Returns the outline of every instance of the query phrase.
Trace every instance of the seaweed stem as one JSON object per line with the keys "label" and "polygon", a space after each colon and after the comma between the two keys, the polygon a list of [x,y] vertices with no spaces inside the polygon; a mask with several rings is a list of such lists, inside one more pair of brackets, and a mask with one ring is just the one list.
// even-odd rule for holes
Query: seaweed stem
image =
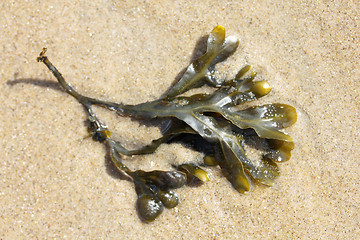
{"label": "seaweed stem", "polygon": [[72,96],[87,109],[92,105],[98,105],[109,109],[109,110],[121,112],[125,112],[122,108],[123,105],[121,104],[105,101],[100,100],[84,96],[73,89],[70,84],[66,82],[62,75],[57,69],[50,61],[48,58],[45,53],[46,53],[47,49],[45,48],[44,47],[38,58],[37,59],[38,62],[43,62],[47,67],[53,74],[60,84],[65,91]]}

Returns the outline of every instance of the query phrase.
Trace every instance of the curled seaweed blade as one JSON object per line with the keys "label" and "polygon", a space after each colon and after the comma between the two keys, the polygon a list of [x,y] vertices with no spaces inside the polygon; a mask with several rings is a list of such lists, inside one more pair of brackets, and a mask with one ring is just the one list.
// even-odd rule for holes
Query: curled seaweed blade
{"label": "curled seaweed blade", "polygon": [[187,176],[188,182],[193,180],[191,179],[194,178],[195,178],[202,182],[206,182],[210,180],[209,179],[206,171],[199,167],[191,164],[180,164],[182,165],[178,166],[178,170],[184,172]]}
{"label": "curled seaweed blade", "polygon": [[115,149],[109,142],[110,156],[112,161],[119,170],[124,172],[127,173],[130,171],[128,167],[122,162],[121,157],[117,149]]}
{"label": "curled seaweed blade", "polygon": [[256,181],[267,186],[273,186],[275,180],[279,175],[280,177],[280,171],[276,163],[272,161],[269,159],[262,159],[259,163],[256,170],[248,169],[250,175],[254,177],[255,181]]}
{"label": "curled seaweed blade", "polygon": [[268,140],[269,144],[270,151],[264,155],[264,158],[271,160],[275,162],[284,162],[289,160],[291,156],[291,151],[294,149],[295,145],[293,142],[289,142],[277,140],[270,139],[272,140]]}
{"label": "curled seaweed blade", "polygon": [[235,37],[231,37],[225,38],[225,29],[221,26],[216,26],[213,30],[209,35],[207,45],[207,49],[206,53],[201,56],[189,65],[187,69],[181,79],[170,89],[165,98],[166,99],[171,99],[193,88],[199,87],[203,85],[207,82],[213,86],[217,86],[221,84],[221,81],[215,78],[214,74],[215,70],[215,65],[219,62],[223,61],[233,53],[234,53],[239,43]]}
{"label": "curled seaweed blade", "polygon": [[210,62],[210,67],[212,67],[216,64],[225,60],[232,54],[235,52],[239,44],[239,41],[234,36],[230,36],[226,38],[225,37],[225,28],[219,25],[218,26],[214,28],[212,32],[210,34],[208,39],[207,54],[208,52],[211,57],[213,57],[211,63]]}
{"label": "curled seaweed blade", "polygon": [[[243,138],[227,131],[223,131],[219,137],[219,141],[221,145],[221,149],[223,153],[225,162],[228,166],[226,167],[231,169],[236,167],[240,170],[239,164],[241,163],[244,169],[248,173],[257,181],[265,185],[272,186],[275,178],[279,175],[279,171],[276,165],[272,164],[267,161],[262,161],[254,162],[249,159],[246,155],[243,145]],[[221,163],[218,164],[221,166]]]}
{"label": "curled seaweed blade", "polygon": [[[221,158],[219,161],[219,166],[220,166],[222,170],[224,175],[238,192],[243,193],[250,190],[250,184],[248,179],[245,174],[243,164],[239,159],[239,154],[234,152],[234,150],[225,142],[220,142],[220,144],[222,151]],[[240,157],[245,157],[242,153]]]}
{"label": "curled seaweed blade", "polygon": [[[211,142],[219,142],[221,146],[221,150],[225,160],[226,160],[223,164],[219,161],[219,165],[231,169],[236,166],[237,170],[235,177],[241,179],[241,184],[233,184],[240,189],[243,184],[243,189],[248,189],[244,178],[241,174],[240,164],[243,164],[243,166],[254,179],[263,184],[271,186],[278,175],[278,169],[272,165],[267,164],[267,162],[262,161],[256,164],[247,158],[243,145],[243,137],[233,133],[229,126],[218,120],[212,117],[203,115],[198,113],[193,113],[193,118],[186,118],[183,120],[187,123],[204,138]],[[240,193],[241,192],[246,190],[240,190]],[[227,178],[231,181],[234,180]]]}

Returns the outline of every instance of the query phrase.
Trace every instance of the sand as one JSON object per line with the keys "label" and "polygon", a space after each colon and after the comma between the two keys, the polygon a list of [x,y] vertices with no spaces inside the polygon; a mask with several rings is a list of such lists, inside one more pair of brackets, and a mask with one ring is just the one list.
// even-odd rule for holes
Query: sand
{"label": "sand", "polygon": [[[359,239],[360,125],[359,15],[360,5],[358,1],[290,1],[283,3],[276,1],[100,1],[42,1],[5,1],[1,2],[0,43],[2,51],[0,58],[0,144],[1,155],[0,170],[0,239],[333,239]],[[274,89],[262,102],[280,102],[295,106],[298,112],[298,122],[286,131],[295,139],[296,147],[289,162],[280,164],[281,176],[272,187],[255,186],[251,192],[242,195],[235,191],[217,168],[209,168],[210,181],[199,187],[185,187],[177,190],[181,203],[174,209],[166,210],[154,223],[146,224],[140,221],[135,209],[136,194],[132,182],[123,180],[107,160],[104,146],[88,138],[84,122],[86,115],[78,103],[60,89],[51,73],[36,58],[43,47],[48,47],[48,56],[72,85],[86,95],[118,102],[137,103],[156,99],[164,93],[190,61],[197,42],[202,40],[218,24],[225,27],[228,34],[240,38],[239,50],[226,62],[224,69],[226,76],[232,76],[245,64],[250,64],[257,70],[259,79],[267,79]],[[151,139],[161,136],[158,128],[120,117],[98,109],[99,114],[122,141],[130,147],[148,143]],[[127,159],[131,167],[146,169],[169,169],[171,163],[200,161],[202,156],[179,145],[163,145],[155,154]]]}

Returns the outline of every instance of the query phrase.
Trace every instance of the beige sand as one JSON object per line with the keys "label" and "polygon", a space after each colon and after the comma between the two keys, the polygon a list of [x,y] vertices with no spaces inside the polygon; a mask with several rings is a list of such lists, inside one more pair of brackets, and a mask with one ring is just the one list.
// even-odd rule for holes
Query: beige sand
{"label": "beige sand", "polygon": [[[360,179],[359,164],[360,133],[359,124],[360,94],[359,1],[289,1],[285,3],[274,1],[190,1],[57,1],[1,1],[0,44],[2,51],[0,58],[0,131],[1,135],[0,190],[0,239],[292,239],[360,239],[359,222]],[[132,183],[119,180],[120,176],[105,161],[105,147],[86,137],[85,115],[80,105],[72,98],[59,89],[54,78],[44,66],[34,60],[43,47],[48,47],[48,55],[67,79],[80,91],[91,96],[126,103],[136,103],[156,99],[171,85],[179,72],[188,64],[197,41],[211,31],[217,24],[223,25],[229,34],[240,38],[240,48],[227,63],[227,75],[231,76],[246,63],[252,64],[258,71],[259,77],[270,81],[274,91],[263,101],[289,103],[298,109],[298,123],[287,131],[295,138],[296,148],[290,161],[280,165],[282,174],[273,188],[256,187],[246,195],[238,194],[216,168],[209,169],[210,182],[197,188],[187,187],[177,190],[182,200],[177,208],[165,211],[154,223],[145,224],[140,221],[134,207],[136,196]],[[160,135],[158,129],[99,111],[106,122],[128,146],[143,144]],[[133,158],[132,166],[147,169],[168,169],[170,163],[200,160],[200,155],[177,145],[161,146],[155,155]]]}

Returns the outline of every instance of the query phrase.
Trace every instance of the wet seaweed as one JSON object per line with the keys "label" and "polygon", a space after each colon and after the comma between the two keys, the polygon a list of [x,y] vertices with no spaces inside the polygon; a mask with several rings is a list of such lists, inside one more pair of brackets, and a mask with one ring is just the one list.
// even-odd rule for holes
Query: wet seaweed
{"label": "wet seaweed", "polygon": [[[251,180],[271,187],[280,173],[277,163],[289,160],[294,146],[293,139],[282,130],[294,124],[297,117],[295,108],[285,104],[269,104],[258,106],[246,107],[247,103],[263,97],[271,91],[270,84],[266,81],[256,81],[256,73],[252,71],[250,66],[245,66],[231,79],[219,79],[216,75],[216,65],[225,60],[235,52],[239,44],[238,40],[234,37],[225,37],[225,29],[221,26],[216,26],[208,36],[206,52],[191,63],[177,83],[161,98],[157,100],[134,105],[104,101],[82,95],[73,89],[65,80],[46,55],[46,48],[44,48],[37,60],[44,63],[53,74],[63,89],[83,105],[88,115],[89,130],[93,140],[103,143],[107,146],[112,161],[119,170],[130,178],[134,183],[136,192],[138,196],[137,207],[140,218],[146,222],[152,221],[161,214],[164,208],[173,208],[178,204],[179,200],[173,189],[179,188],[194,181],[205,182],[209,180],[206,171],[200,165],[186,163],[176,166],[174,170],[164,171],[144,171],[139,169],[133,170],[126,166],[123,161],[123,156],[129,156],[154,153],[161,144],[182,140],[191,142],[191,147],[204,153],[204,166],[219,166],[223,174],[238,192],[243,193],[250,190]],[[155,139],[149,144],[139,149],[131,150],[127,149],[118,141],[111,138],[111,133],[107,126],[96,116],[92,109],[95,104],[115,112],[120,115],[140,119],[170,118],[172,124],[160,139]],[[260,143],[262,157],[256,160],[250,159],[246,153],[246,146],[255,136],[255,142]],[[214,88],[214,92],[185,96],[181,95],[194,88],[199,88],[206,84]]]}

